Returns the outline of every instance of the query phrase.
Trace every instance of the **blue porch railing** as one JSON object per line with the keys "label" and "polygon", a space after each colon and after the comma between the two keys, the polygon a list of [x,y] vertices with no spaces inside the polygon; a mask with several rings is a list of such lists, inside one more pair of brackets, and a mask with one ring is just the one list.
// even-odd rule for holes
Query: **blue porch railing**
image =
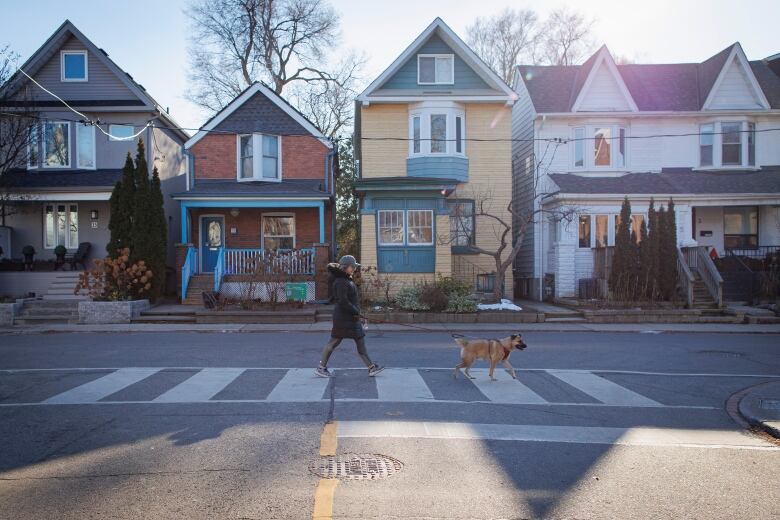
{"label": "blue porch railing", "polygon": [[313,248],[302,248],[304,249],[278,250],[273,253],[263,249],[224,249],[224,270],[223,275],[239,274],[255,274],[258,268],[258,264],[263,264],[277,272],[281,272],[291,275],[313,275],[315,271],[315,252]]}
{"label": "blue porch railing", "polygon": [[182,279],[182,291],[181,296],[182,300],[186,299],[189,281],[191,277],[196,273],[197,267],[197,249],[194,247],[189,247],[187,251],[181,273]]}
{"label": "blue porch railing", "polygon": [[215,266],[214,273],[214,292],[219,293],[221,285],[225,270],[225,248],[221,246],[218,250],[217,259]]}

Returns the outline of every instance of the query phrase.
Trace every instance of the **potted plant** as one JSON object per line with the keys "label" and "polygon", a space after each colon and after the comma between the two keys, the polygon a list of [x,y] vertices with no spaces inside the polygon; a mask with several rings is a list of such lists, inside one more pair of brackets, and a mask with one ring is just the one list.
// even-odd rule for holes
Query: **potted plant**
{"label": "potted plant", "polygon": [[33,266],[33,259],[36,252],[33,246],[27,245],[22,249],[22,253],[24,257],[25,270],[32,270]]}
{"label": "potted plant", "polygon": [[65,257],[67,250],[64,245],[59,245],[55,247],[54,252],[56,258],[55,263],[55,269],[62,267],[65,262]]}

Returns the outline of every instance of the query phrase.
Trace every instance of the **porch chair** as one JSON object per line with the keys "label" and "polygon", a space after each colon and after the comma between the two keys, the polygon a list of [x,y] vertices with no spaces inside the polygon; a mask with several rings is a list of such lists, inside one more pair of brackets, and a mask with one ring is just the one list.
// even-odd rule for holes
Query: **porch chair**
{"label": "porch chair", "polygon": [[65,262],[70,263],[71,270],[76,270],[79,263],[85,271],[86,269],[86,260],[91,248],[91,243],[87,242],[79,243],[79,246],[76,252],[70,255],[65,255]]}

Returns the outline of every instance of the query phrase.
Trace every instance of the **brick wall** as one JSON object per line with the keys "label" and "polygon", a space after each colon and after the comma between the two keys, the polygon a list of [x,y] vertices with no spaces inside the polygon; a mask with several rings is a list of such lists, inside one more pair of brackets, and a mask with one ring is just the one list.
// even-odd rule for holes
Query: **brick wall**
{"label": "brick wall", "polygon": [[[228,134],[208,134],[191,147],[191,151],[195,158],[195,179],[217,179],[236,180],[236,135]],[[324,179],[325,158],[329,149],[318,139],[312,136],[282,136],[282,179]]]}

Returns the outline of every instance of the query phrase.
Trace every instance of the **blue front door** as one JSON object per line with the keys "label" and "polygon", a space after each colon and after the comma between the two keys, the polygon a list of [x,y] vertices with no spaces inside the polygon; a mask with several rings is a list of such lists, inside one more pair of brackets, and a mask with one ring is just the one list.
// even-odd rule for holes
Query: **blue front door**
{"label": "blue front door", "polygon": [[201,231],[200,235],[201,247],[201,268],[202,272],[213,272],[215,268],[217,260],[219,248],[224,245],[224,225],[222,217],[201,217]]}

